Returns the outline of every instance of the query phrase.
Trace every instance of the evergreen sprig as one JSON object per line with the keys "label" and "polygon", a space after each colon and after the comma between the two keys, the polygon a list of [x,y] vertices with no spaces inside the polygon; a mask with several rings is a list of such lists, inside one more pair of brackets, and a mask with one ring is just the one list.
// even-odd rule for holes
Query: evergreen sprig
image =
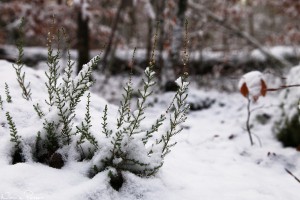
{"label": "evergreen sprig", "polygon": [[[73,80],[71,80],[71,76],[69,76],[72,72],[71,68],[72,66],[71,64],[68,66],[65,73],[67,78],[64,79],[64,83],[61,87],[56,90],[56,104],[59,111],[58,116],[59,114],[59,121],[62,125],[61,135],[63,136],[63,140],[64,144],[70,144],[71,140],[71,135],[73,123],[72,122],[75,116],[74,112],[77,105],[80,101],[81,98],[91,85],[90,77],[94,68],[100,60],[100,56],[95,56],[90,62],[83,66],[83,68],[80,72],[78,76]],[[68,93],[67,97],[64,93]]]}
{"label": "evergreen sprig", "polygon": [[[60,68],[59,64],[60,54],[59,44],[56,53],[52,46],[53,39],[54,41],[55,39],[54,35],[50,32],[49,31],[47,39],[48,53],[47,66],[48,64],[48,72],[45,72],[45,74],[48,80],[45,84],[48,90],[48,93],[49,99],[44,101],[50,106],[53,106],[55,102],[55,97],[57,93],[58,88],[58,84],[57,82],[60,74],[59,73],[59,68]],[[58,45],[60,41],[60,31],[58,31],[57,34],[57,39]]]}
{"label": "evergreen sprig", "polygon": [[0,107],[2,111],[3,109],[3,102],[1,94],[0,96]]}
{"label": "evergreen sprig", "polygon": [[161,114],[160,116],[151,127],[148,131],[147,129],[145,136],[142,139],[142,140],[144,144],[145,145],[148,141],[149,139],[153,137],[153,133],[157,132],[160,126],[163,125],[164,120],[166,119],[166,115],[165,114]]}
{"label": "evergreen sprig", "polygon": [[69,49],[67,51],[68,57],[67,66],[65,70],[65,74],[63,78],[64,86],[62,89],[62,93],[64,97],[64,98],[66,101],[70,99],[70,91],[72,82],[72,78],[74,62],[71,61],[71,59]]}
{"label": "evergreen sprig", "polygon": [[56,133],[56,129],[57,125],[52,121],[53,122],[48,122],[46,118],[43,124],[43,127],[46,133],[46,140],[45,142],[47,150],[49,154],[50,155],[54,153],[60,146],[59,142],[59,138],[57,134]]}
{"label": "evergreen sprig", "polygon": [[132,88],[132,84],[131,82],[127,82],[125,87],[123,87],[123,91],[124,93],[122,95],[122,100],[120,102],[120,106],[118,112],[119,114],[117,120],[117,129],[120,129],[124,123],[126,119],[125,117],[127,116],[127,120],[130,113],[130,103],[133,90]]}
{"label": "evergreen sprig", "polygon": [[108,139],[109,135],[110,137],[112,133],[112,130],[109,130],[107,126],[108,125],[107,120],[107,116],[108,108],[106,104],[103,112],[102,121],[101,126],[102,124],[102,133],[105,134],[105,135]]}
{"label": "evergreen sprig", "polygon": [[83,122],[81,122],[81,126],[76,126],[77,130],[78,131],[76,132],[81,134],[80,139],[81,140],[77,141],[77,145],[80,145],[84,143],[84,140],[86,140],[90,142],[94,147],[96,149],[98,149],[98,143],[96,139],[91,132],[90,129],[92,126],[91,122],[90,107],[90,93],[88,93],[87,100],[86,110],[85,117]]}
{"label": "evergreen sprig", "polygon": [[10,135],[11,137],[10,141],[14,143],[15,145],[15,150],[21,150],[21,136],[18,135],[18,132],[15,124],[12,117],[11,116],[9,112],[6,112],[6,116],[10,131]]}
{"label": "evergreen sprig", "polygon": [[12,103],[12,96],[11,98],[9,87],[7,83],[5,81],[5,89],[6,99],[7,103]]}
{"label": "evergreen sprig", "polygon": [[85,64],[79,74],[72,82],[71,86],[69,90],[70,91],[69,95],[70,99],[70,105],[69,107],[71,112],[75,112],[75,108],[80,101],[80,99],[83,95],[90,87],[92,84],[91,80],[90,80],[93,70],[97,65],[100,60],[100,56],[98,55],[97,55],[88,62],[90,63]]}
{"label": "evergreen sprig", "polygon": [[22,71],[22,69],[24,65],[22,59],[23,61],[24,52],[23,48],[24,44],[24,30],[23,32],[24,24],[24,18],[22,18],[20,23],[18,32],[20,37],[17,41],[16,44],[18,51],[18,56],[17,61],[15,66],[13,63],[13,67],[15,70],[16,74],[19,85],[22,90],[22,97],[27,100],[31,100],[31,96],[30,81],[27,85],[25,82],[25,72]]}
{"label": "evergreen sprig", "polygon": [[45,116],[45,115],[41,109],[40,105],[38,103],[35,105],[33,105],[34,109],[39,117],[40,119]]}
{"label": "evergreen sprig", "polygon": [[63,142],[63,144],[68,145],[71,143],[71,138],[72,124],[73,126],[72,120],[73,120],[75,116],[76,115],[72,113],[69,108],[66,104],[65,100],[63,99],[61,93],[60,94],[61,88],[58,88],[56,92],[57,94],[55,103],[57,107],[58,111],[59,120],[59,124],[61,127],[61,134]]}
{"label": "evergreen sprig", "polygon": [[152,67],[150,65],[145,71],[145,79],[143,79],[143,90],[138,90],[139,94],[140,94],[141,98],[138,98],[137,103],[137,112],[132,115],[132,119],[129,126],[129,136],[131,136],[134,134],[139,133],[138,129],[142,120],[145,119],[144,112],[145,114],[146,105],[146,101],[149,96],[152,95],[153,91],[151,88],[152,87],[156,84],[154,80],[154,78],[155,72],[154,72]]}
{"label": "evergreen sprig", "polygon": [[179,87],[175,96],[175,101],[173,105],[174,106],[174,110],[170,117],[170,128],[166,133],[164,136],[163,134],[161,140],[157,143],[163,143],[162,154],[163,159],[170,151],[171,147],[175,146],[177,142],[173,143],[170,143],[171,138],[182,131],[182,130],[183,129],[178,127],[187,119],[187,113],[189,109],[189,104],[186,103],[187,96],[188,96],[187,92],[189,83],[186,80],[187,76],[186,78],[184,75],[177,79],[177,83]]}

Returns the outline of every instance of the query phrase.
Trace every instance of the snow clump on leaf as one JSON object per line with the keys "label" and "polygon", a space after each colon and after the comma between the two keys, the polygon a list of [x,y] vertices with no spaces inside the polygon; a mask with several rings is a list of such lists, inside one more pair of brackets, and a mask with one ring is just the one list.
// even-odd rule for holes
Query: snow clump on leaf
{"label": "snow clump on leaf", "polygon": [[238,86],[241,93],[241,94],[247,98],[252,98],[254,102],[256,102],[260,96],[265,96],[267,91],[267,87],[266,82],[264,76],[261,72],[257,71],[252,71],[243,75],[239,82]]}

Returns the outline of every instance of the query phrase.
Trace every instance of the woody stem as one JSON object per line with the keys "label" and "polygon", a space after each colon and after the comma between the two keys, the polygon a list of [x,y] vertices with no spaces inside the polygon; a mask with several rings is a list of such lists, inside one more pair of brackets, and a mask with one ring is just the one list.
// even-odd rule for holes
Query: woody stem
{"label": "woody stem", "polygon": [[247,117],[246,126],[250,141],[252,147],[254,144],[254,142],[253,142],[251,130],[250,123],[251,109],[250,111],[251,99],[249,98],[249,94],[247,97],[248,101],[247,110]]}

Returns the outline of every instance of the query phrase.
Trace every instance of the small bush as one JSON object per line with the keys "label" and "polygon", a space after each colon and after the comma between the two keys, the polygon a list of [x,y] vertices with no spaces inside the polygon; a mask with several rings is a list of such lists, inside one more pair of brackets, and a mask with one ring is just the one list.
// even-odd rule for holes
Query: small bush
{"label": "small bush", "polygon": [[[282,103],[279,117],[274,127],[274,130],[279,141],[281,141],[284,146],[289,147],[293,147],[300,148],[300,118],[298,105],[300,97],[300,93],[298,88],[292,89],[293,88],[282,91],[281,96]],[[292,68],[290,72],[287,77],[287,84],[290,85],[296,84],[299,82],[300,70],[300,66]]]}
{"label": "small bush", "polygon": [[[97,133],[91,132],[92,122],[90,112],[91,94],[87,94],[86,114],[82,122],[75,128],[75,113],[77,106],[81,99],[88,91],[92,84],[90,77],[94,68],[100,60],[100,56],[95,57],[83,67],[77,76],[73,77],[73,64],[68,50],[68,61],[64,73],[61,78],[59,62],[60,56],[60,48],[56,52],[52,47],[53,40],[60,44],[62,32],[58,30],[56,37],[50,32],[48,36],[48,59],[47,64],[49,69],[45,74],[47,78],[45,85],[48,95],[43,104],[33,103],[32,108],[40,120],[35,123],[40,123],[43,128],[37,131],[35,143],[30,142],[18,135],[17,127],[8,111],[6,114],[11,136],[11,141],[14,145],[14,159],[13,163],[25,161],[23,154],[25,144],[31,148],[30,152],[33,160],[57,168],[63,167],[72,149],[76,149],[79,156],[77,161],[88,160],[92,163],[91,175],[109,170],[110,184],[117,190],[121,187],[123,182],[122,171],[129,171],[140,176],[147,176],[154,175],[164,163],[164,159],[176,142],[172,141],[173,137],[182,131],[181,124],[185,121],[189,106],[186,102],[188,87],[187,77],[186,73],[176,80],[178,87],[173,99],[168,107],[148,129],[143,128],[142,123],[146,118],[145,113],[148,106],[147,100],[153,93],[153,88],[156,84],[154,68],[155,64],[154,57],[154,49],[151,57],[151,61],[145,71],[142,88],[136,91],[139,95],[135,103],[137,109],[132,112],[132,94],[134,90],[130,79],[124,87],[123,99],[120,104],[115,129],[108,121],[108,105],[104,109],[101,123],[102,129]],[[25,74],[22,70],[23,65],[21,61],[23,50],[22,43],[18,43],[19,55],[17,66],[14,65],[18,82],[24,98],[28,102],[32,101],[30,85],[25,83]],[[7,83],[5,89],[7,103],[13,103]],[[159,130],[165,122],[167,129]],[[94,134],[101,134],[101,141]],[[4,103],[1,99],[1,109]],[[154,46],[156,46],[156,33]],[[183,60],[187,61],[187,55]]]}

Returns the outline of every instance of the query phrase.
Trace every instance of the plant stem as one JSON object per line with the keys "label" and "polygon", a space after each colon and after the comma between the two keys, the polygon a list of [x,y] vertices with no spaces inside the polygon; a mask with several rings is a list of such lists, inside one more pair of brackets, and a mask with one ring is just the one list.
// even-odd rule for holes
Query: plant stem
{"label": "plant stem", "polygon": [[246,126],[250,141],[252,147],[254,144],[252,137],[251,129],[250,124],[251,110],[250,111],[251,100],[248,95],[247,97],[248,101],[247,110],[247,117]]}
{"label": "plant stem", "polygon": [[285,167],[285,171],[289,174],[299,183],[300,183],[300,179],[297,177],[290,171],[286,168]]}

